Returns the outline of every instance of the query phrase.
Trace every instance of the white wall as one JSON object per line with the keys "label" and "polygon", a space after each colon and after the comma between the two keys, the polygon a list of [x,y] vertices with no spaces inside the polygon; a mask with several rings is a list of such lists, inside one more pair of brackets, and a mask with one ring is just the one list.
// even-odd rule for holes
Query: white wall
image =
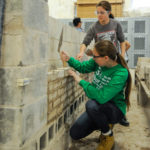
{"label": "white wall", "polygon": [[48,1],[49,7],[49,16],[53,17],[54,18],[74,18],[74,1],[76,0],[50,0]]}
{"label": "white wall", "polygon": [[[75,10],[74,2],[78,1],[76,0],[49,0],[48,5],[49,3],[49,15],[52,17],[61,19],[70,18],[74,18]],[[150,0],[124,0],[123,13],[124,16],[127,17],[146,16],[150,16]]]}
{"label": "white wall", "polygon": [[136,17],[139,16],[150,16],[150,1],[148,0],[125,0],[124,3],[124,7],[123,12],[124,16]]}

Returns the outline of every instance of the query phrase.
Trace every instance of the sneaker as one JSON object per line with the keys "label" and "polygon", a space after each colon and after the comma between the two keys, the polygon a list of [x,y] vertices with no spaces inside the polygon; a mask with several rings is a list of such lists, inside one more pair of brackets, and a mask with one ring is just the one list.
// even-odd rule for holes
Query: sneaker
{"label": "sneaker", "polygon": [[130,124],[126,118],[125,116],[124,119],[123,117],[119,123],[120,124],[124,126],[128,127]]}
{"label": "sneaker", "polygon": [[111,135],[106,136],[102,135],[103,139],[102,140],[98,146],[96,150],[111,150],[114,144],[114,137],[115,136]]}
{"label": "sneaker", "polygon": [[[104,137],[105,136],[101,133],[99,137],[99,141],[100,143],[103,139]],[[114,126],[114,124],[109,124],[110,129],[113,130]]]}

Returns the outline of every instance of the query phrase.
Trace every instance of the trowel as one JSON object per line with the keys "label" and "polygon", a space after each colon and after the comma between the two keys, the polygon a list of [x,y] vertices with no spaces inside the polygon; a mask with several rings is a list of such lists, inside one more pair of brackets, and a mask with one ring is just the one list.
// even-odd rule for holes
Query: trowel
{"label": "trowel", "polygon": [[[60,55],[60,53],[63,40],[63,27],[62,29],[59,40],[58,49],[57,50]],[[62,61],[63,65],[63,67],[67,67],[67,63],[64,61]]]}

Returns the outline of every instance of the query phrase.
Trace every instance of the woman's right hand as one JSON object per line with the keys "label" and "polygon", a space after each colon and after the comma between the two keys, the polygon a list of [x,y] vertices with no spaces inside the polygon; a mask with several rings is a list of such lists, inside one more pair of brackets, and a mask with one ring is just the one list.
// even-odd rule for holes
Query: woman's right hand
{"label": "woman's right hand", "polygon": [[60,54],[61,60],[64,61],[69,61],[70,57],[63,51],[61,51]]}
{"label": "woman's right hand", "polygon": [[76,71],[70,70],[68,72],[75,80],[76,81],[79,83],[82,79],[80,78],[81,77],[74,72]]}
{"label": "woman's right hand", "polygon": [[84,52],[80,52],[77,56],[76,59],[80,61],[84,55]]}
{"label": "woman's right hand", "polygon": [[80,61],[84,55],[84,53],[86,49],[86,45],[85,44],[81,44],[80,48],[80,52],[77,56],[76,59]]}

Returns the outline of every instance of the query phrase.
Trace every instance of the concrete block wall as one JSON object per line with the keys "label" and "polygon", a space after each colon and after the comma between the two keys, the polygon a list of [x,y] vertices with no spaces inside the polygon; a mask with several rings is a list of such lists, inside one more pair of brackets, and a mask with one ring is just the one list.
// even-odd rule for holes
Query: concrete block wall
{"label": "concrete block wall", "polygon": [[[0,117],[1,115],[0,124],[0,150],[45,150],[43,149],[51,150],[53,149],[58,150],[65,150],[71,144],[71,140],[69,136],[69,127],[73,122],[84,110],[84,106],[86,98],[84,93],[80,86],[69,76],[67,72],[69,68],[67,67],[63,67],[63,63],[61,62],[58,47],[61,42],[61,50],[65,50],[70,56],[76,56],[79,51],[79,48],[84,36],[84,33],[79,32],[72,28],[52,18],[48,17],[48,8],[46,0],[6,0],[5,6],[4,25],[0,61]],[[87,80],[91,80],[92,74],[90,75],[80,75]],[[84,60],[89,59],[85,55]],[[61,39],[61,33],[62,35],[62,42]]]}
{"label": "concrete block wall", "polygon": [[[149,68],[150,64],[150,58],[144,58],[142,57],[138,59],[137,68],[136,67],[135,78],[136,86],[138,91],[137,94],[137,100],[139,105],[143,106],[143,109],[148,119],[146,120],[150,120],[150,110],[149,112],[150,108],[150,66]],[[150,126],[150,121],[149,124]]]}
{"label": "concrete block wall", "polygon": [[138,60],[137,67],[135,73],[136,77],[135,75],[136,79],[135,77],[136,81],[136,86],[138,90],[137,94],[138,93],[137,97],[138,101],[139,104],[145,107],[148,107],[149,109],[150,105],[150,66],[149,68],[150,64],[150,58],[142,57],[138,58]]}
{"label": "concrete block wall", "polygon": [[21,149],[31,137],[39,131],[47,122],[47,76],[48,66],[47,59],[48,45],[48,10],[47,3],[42,0],[10,0],[12,1],[6,0],[5,2],[5,6],[4,23],[0,62],[0,117],[1,115],[0,124],[0,148],[1,150],[5,149],[9,150],[16,149]]}
{"label": "concrete block wall", "polygon": [[[145,74],[147,71],[149,70],[145,70],[145,67],[148,67],[150,63],[150,58],[148,57],[139,57],[138,59],[137,66],[135,70],[138,74],[141,79],[145,79]],[[146,71],[146,72],[145,72],[145,71]]]}

